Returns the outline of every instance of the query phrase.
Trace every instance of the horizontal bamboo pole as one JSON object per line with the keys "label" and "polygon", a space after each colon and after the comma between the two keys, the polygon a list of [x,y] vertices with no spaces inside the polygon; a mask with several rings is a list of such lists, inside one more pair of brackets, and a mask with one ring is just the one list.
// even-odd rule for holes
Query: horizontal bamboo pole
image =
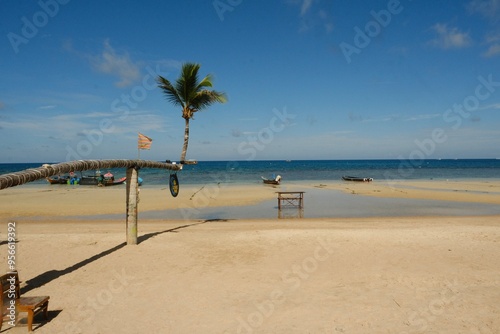
{"label": "horizontal bamboo pole", "polygon": [[0,190],[7,188],[16,186],[52,176],[77,171],[94,170],[112,168],[131,168],[135,167],[140,168],[153,168],[177,171],[182,169],[182,165],[154,161],[142,160],[80,160],[76,161],[73,161],[55,164],[46,164],[40,167],[26,170],[18,172],[0,175]]}

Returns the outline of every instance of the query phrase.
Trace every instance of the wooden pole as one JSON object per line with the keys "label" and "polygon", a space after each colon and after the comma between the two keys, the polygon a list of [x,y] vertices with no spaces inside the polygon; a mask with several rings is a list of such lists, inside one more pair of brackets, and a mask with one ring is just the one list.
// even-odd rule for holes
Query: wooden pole
{"label": "wooden pole", "polygon": [[136,245],[138,232],[137,228],[138,200],[138,170],[135,166],[127,169],[126,192],[127,190],[126,199],[126,219],[127,241],[127,245]]}

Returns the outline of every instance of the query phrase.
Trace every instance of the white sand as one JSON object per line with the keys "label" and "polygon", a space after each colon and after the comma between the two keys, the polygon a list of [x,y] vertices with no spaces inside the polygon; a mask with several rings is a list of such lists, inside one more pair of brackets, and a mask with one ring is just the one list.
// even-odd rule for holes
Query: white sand
{"label": "white sand", "polygon": [[[139,245],[126,247],[124,221],[72,221],[59,218],[56,222],[51,221],[51,215],[66,215],[69,202],[79,211],[88,199],[116,202],[116,208],[105,208],[106,212],[120,211],[124,206],[124,199],[115,199],[124,189],[103,189],[106,193],[82,188],[71,192],[64,188],[50,188],[50,192],[20,187],[0,191],[2,234],[5,241],[7,222],[16,216],[26,217],[16,223],[17,244],[16,260],[25,295],[50,295],[50,321],[35,329],[39,333],[350,333],[499,333],[500,327],[500,216],[458,217],[418,217],[280,220],[180,221],[139,221]],[[211,205],[257,201],[253,189],[239,190],[238,196],[225,189],[213,197]],[[160,205],[145,187],[141,192],[141,207]],[[1,243],[0,258],[6,271],[7,243]],[[101,213],[101,206],[88,205],[88,214]],[[26,327],[15,327],[7,333],[26,333]],[[264,196],[275,197],[274,188],[264,189]],[[359,190],[380,185],[348,185]],[[19,199],[31,204],[29,208],[18,204]],[[194,189],[182,199],[189,202]],[[498,196],[494,190],[489,197]],[[61,211],[53,211],[59,204]],[[5,322],[2,331],[9,327]]]}

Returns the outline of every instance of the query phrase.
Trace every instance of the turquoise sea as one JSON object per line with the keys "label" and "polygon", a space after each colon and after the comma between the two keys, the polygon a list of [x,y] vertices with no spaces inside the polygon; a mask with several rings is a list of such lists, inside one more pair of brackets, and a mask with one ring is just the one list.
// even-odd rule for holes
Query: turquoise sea
{"label": "turquoise sea", "polygon": [[[206,185],[243,184],[262,184],[261,176],[270,178],[274,175],[282,175],[281,190],[305,190],[305,209],[301,216],[311,218],[316,217],[430,216],[500,215],[500,209],[497,204],[467,203],[446,201],[381,198],[365,196],[355,196],[337,191],[312,187],[301,189],[301,184],[316,184],[335,181],[341,182],[342,175],[370,177],[379,182],[394,180],[476,180],[497,181],[500,177],[500,159],[470,159],[448,160],[442,159],[417,162],[394,160],[311,160],[281,161],[201,161],[196,165],[186,165],[178,174],[181,192],[190,190],[183,185],[191,185],[202,188]],[[267,200],[255,205],[236,207],[199,207],[193,204],[193,208],[143,212],[139,215],[144,219],[228,219],[251,218],[275,218],[278,213],[276,200]],[[165,201],[174,201],[168,190],[168,182],[169,172],[164,170],[143,169],[138,172],[144,182],[142,187],[165,187]],[[39,167],[44,163],[17,163],[15,164],[0,164],[0,174],[18,172],[26,169]],[[51,187],[66,187],[66,185],[49,185],[45,179],[30,183],[34,186]],[[104,215],[89,218],[112,219],[122,219],[124,214],[117,215]],[[125,176],[125,169],[111,170],[116,177]],[[291,210],[291,217],[296,216],[298,212]],[[83,172],[86,176],[92,172]]]}
{"label": "turquoise sea", "polygon": [[[454,179],[495,179],[500,178],[500,159],[443,159],[439,160],[412,161],[408,160],[304,160],[282,161],[201,161],[196,165],[185,165],[182,171],[178,173],[180,184],[241,183],[261,183],[261,176],[269,178],[275,175],[281,175],[284,184],[288,181],[298,182],[303,181],[339,181],[343,175],[370,177],[377,181],[406,179],[423,180],[435,179],[439,180]],[[144,181],[144,185],[168,185],[168,171],[152,169],[141,169],[140,176]],[[0,174],[21,171],[26,169],[40,167],[44,162],[38,163],[16,163],[0,164]],[[117,177],[125,176],[125,169],[110,170]],[[47,183],[44,179],[35,183]],[[83,171],[84,175],[92,173]]]}

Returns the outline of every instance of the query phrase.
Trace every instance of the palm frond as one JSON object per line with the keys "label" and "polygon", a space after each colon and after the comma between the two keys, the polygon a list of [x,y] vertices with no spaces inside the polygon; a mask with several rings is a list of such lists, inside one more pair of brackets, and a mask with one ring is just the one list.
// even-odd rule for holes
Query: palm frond
{"label": "palm frond", "polygon": [[191,101],[191,105],[193,109],[197,111],[202,110],[208,107],[213,104],[218,103],[223,103],[227,102],[227,96],[223,93],[215,91],[207,90],[202,90],[197,93],[195,97]]}
{"label": "palm frond", "polygon": [[169,101],[175,105],[179,105],[183,107],[184,103],[177,91],[169,81],[165,78],[161,76],[158,76],[157,80],[158,84],[158,87],[162,89],[168,101]]}
{"label": "palm frond", "polygon": [[198,91],[205,87],[211,87],[213,86],[212,82],[213,76],[209,74],[206,77],[201,80],[197,87],[197,91]]}
{"label": "palm frond", "polygon": [[176,89],[181,98],[189,105],[188,101],[192,99],[194,93],[195,94],[198,81],[198,71],[201,65],[194,63],[187,63],[182,66],[181,73],[176,83]]}

